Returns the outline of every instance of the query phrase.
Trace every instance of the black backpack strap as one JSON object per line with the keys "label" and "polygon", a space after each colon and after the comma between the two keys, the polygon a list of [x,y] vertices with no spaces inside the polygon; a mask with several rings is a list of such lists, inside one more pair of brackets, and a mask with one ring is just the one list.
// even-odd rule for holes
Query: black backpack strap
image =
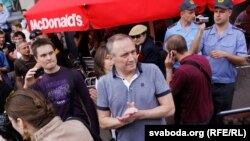
{"label": "black backpack strap", "polygon": [[209,75],[204,69],[201,65],[194,61],[189,61],[191,60],[182,62],[182,64],[186,64],[191,65],[195,67],[201,71],[205,76],[206,77],[208,82],[211,84],[211,79]]}
{"label": "black backpack strap", "polygon": [[103,141],[99,135],[92,131],[90,127],[85,121],[78,117],[68,117],[66,120],[66,121],[71,120],[77,120],[82,122],[89,131],[91,135],[92,136],[94,141]]}

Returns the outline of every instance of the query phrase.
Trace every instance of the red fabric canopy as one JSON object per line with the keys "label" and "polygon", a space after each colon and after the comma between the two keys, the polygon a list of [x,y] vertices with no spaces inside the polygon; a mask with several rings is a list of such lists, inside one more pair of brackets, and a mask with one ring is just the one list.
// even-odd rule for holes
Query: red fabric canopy
{"label": "red fabric canopy", "polygon": [[[25,13],[25,17],[28,23],[30,30],[36,29],[40,29],[47,33],[49,32],[72,31],[88,30],[89,28],[98,29],[112,27],[122,25],[155,20],[159,19],[175,17],[179,15],[179,8],[183,0],[154,0],[156,1],[148,0],[39,0],[30,10]],[[202,7],[197,12],[203,12],[207,4],[207,0],[194,0],[194,3]],[[212,0],[208,0],[209,3]],[[236,0],[241,1],[243,0]]]}

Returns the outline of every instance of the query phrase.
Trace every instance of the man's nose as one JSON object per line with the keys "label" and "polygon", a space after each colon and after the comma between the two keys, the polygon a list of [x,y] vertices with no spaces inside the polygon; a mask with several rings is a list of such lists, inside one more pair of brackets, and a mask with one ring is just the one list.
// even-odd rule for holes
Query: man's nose
{"label": "man's nose", "polygon": [[52,59],[51,58],[51,55],[47,55],[46,58],[48,60]]}

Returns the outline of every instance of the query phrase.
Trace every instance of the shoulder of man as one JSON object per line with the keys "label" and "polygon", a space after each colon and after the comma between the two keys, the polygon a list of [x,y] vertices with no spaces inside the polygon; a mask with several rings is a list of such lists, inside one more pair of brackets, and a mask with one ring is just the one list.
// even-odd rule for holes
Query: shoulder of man
{"label": "shoulder of man", "polygon": [[214,27],[212,26],[208,26],[210,27],[206,27],[205,30],[210,30]]}
{"label": "shoulder of man", "polygon": [[234,30],[238,30],[244,33],[247,32],[241,28],[238,27],[234,25],[232,25],[232,29]]}
{"label": "shoulder of man", "polygon": [[14,68],[15,66],[16,65],[21,65],[22,61],[20,57],[19,59],[15,59],[14,62]]}
{"label": "shoulder of man", "polygon": [[159,68],[154,64],[152,63],[141,63],[139,64],[141,68],[143,71],[144,72],[149,71],[147,72],[151,72],[151,70],[154,70]]}
{"label": "shoulder of man", "polygon": [[172,25],[168,26],[167,30],[168,29],[170,29],[176,26],[177,24],[177,22],[173,23]]}

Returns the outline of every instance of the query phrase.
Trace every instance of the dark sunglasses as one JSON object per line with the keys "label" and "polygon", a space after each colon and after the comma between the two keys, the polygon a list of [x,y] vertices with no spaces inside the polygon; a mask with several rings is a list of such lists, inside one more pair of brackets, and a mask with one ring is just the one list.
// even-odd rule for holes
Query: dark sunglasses
{"label": "dark sunglasses", "polygon": [[131,38],[135,39],[136,38],[137,39],[144,35],[146,33],[144,32],[138,35],[130,36]]}

